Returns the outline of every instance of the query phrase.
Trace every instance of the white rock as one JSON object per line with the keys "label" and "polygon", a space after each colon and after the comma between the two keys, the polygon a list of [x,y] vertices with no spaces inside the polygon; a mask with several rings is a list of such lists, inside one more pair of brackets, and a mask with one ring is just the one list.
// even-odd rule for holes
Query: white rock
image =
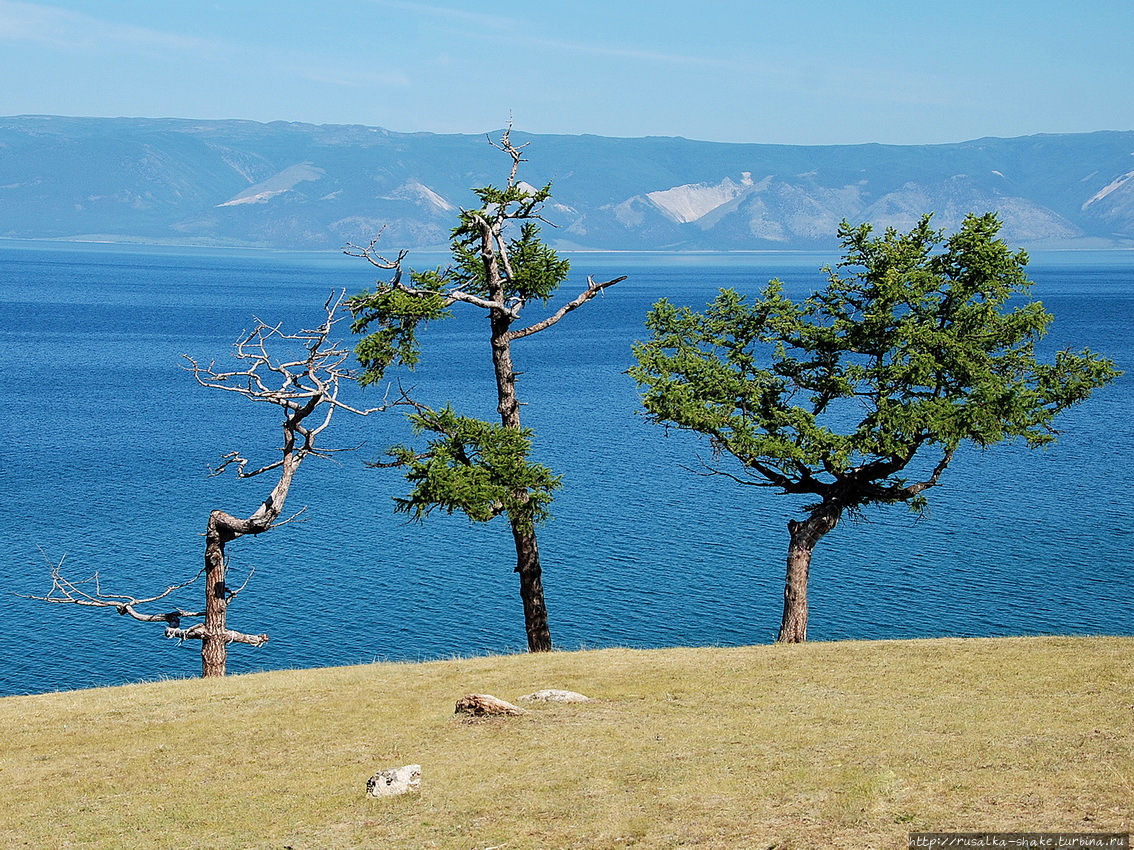
{"label": "white rock", "polygon": [[367,795],[371,797],[385,797],[405,794],[419,789],[421,778],[421,765],[407,765],[399,768],[393,768],[380,771],[370,778],[367,783]]}
{"label": "white rock", "polygon": [[518,699],[525,702],[541,701],[565,703],[573,703],[590,701],[589,697],[573,691],[557,689],[545,689],[533,693],[522,696]]}

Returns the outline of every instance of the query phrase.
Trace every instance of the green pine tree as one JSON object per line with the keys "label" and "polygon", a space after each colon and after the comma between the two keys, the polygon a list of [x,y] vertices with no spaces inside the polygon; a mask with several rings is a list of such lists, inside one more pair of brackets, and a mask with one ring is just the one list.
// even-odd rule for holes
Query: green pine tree
{"label": "green pine tree", "polygon": [[873,505],[903,503],[918,512],[963,442],[982,447],[1020,438],[1033,448],[1055,442],[1054,417],[1120,375],[1111,361],[1087,352],[1060,351],[1051,363],[1038,362],[1034,350],[1053,318],[1039,302],[1018,300],[1029,293],[1025,252],[1013,252],[998,236],[1000,221],[992,214],[966,217],[959,231],[946,239],[925,217],[907,234],[890,229],[876,237],[869,225],[842,225],[839,233],[846,256],[835,269],[827,268],[827,287],[798,304],[786,298],[781,283],[773,279],[754,302],[727,288],[701,313],[660,300],[647,316],[651,338],[634,346],[637,365],[629,371],[642,387],[644,407],[652,421],[706,435],[714,451],[740,462],[733,473],[717,462],[710,470],[741,482],[807,498],[803,519],[790,521],[784,608],[778,641],[806,641],[808,572],[814,547],[846,515]]}
{"label": "green pine tree", "polygon": [[500,425],[461,415],[447,406],[438,411],[408,397],[401,400],[414,408],[409,418],[416,434],[430,434],[423,450],[399,445],[390,450],[391,463],[380,465],[403,467],[413,488],[407,497],[396,500],[396,509],[421,519],[435,509],[466,514],[471,521],[486,522],[503,513],[508,519],[514,540],[529,649],[534,652],[552,649],[535,527],[549,517],[548,507],[561,480],[546,467],[528,460],[533,433],[522,426],[511,344],[549,327],[624,277],[600,283],[589,278],[586,290],[543,319],[525,327],[515,327],[529,301],[547,302],[567,278],[570,264],[540,239],[541,208],[550,197],[550,184],[537,190],[516,179],[524,145],[514,145],[507,130],[497,147],[511,157],[511,170],[503,188],[489,186],[474,190],[482,204],[477,210],[462,210],[451,240],[452,262],[448,267],[409,273],[409,284],[403,282],[404,251],[391,261],[376,253],[375,245],[347,250],[392,273],[390,280],[349,300],[355,332],[365,334],[355,350],[364,368],[362,383],[379,382],[392,364],[412,367],[419,359],[418,327],[425,322],[445,318],[457,302],[485,310],[489,317],[488,330]]}

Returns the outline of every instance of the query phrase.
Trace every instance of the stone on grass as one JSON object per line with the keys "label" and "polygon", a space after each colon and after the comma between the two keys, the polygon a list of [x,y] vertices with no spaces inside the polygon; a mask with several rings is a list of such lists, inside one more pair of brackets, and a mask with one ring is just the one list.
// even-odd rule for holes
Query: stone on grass
{"label": "stone on grass", "polygon": [[371,797],[384,797],[400,795],[419,790],[421,775],[421,765],[407,765],[399,768],[391,768],[380,771],[370,778],[367,783],[367,795]]}
{"label": "stone on grass", "polygon": [[542,701],[546,702],[569,703],[573,703],[590,701],[589,697],[573,691],[557,689],[544,689],[519,697],[519,701],[531,702]]}
{"label": "stone on grass", "polygon": [[455,714],[465,714],[477,717],[492,716],[516,716],[526,714],[525,710],[489,694],[471,694],[459,699],[456,703]]}

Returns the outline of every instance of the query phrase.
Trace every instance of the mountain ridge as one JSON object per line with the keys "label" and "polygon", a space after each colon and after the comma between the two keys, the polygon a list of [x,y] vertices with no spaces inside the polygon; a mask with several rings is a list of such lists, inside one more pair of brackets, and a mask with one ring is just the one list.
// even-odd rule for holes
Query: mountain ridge
{"label": "mountain ridge", "polygon": [[[875,143],[814,146],[705,142],[677,137],[623,137],[540,135],[512,131],[513,141],[529,145],[520,177],[532,185],[554,184],[547,237],[561,248],[609,250],[809,250],[833,248],[840,220],[908,229],[923,213],[934,212],[936,226],[952,230],[966,212],[1000,212],[1006,238],[1025,247],[1134,247],[1134,130],[985,138],[950,144],[907,146]],[[482,134],[401,133],[378,127],[217,119],[18,116],[0,118],[0,237],[28,239],[78,239],[97,233],[103,240],[330,250],[376,237],[392,247],[433,248],[446,245],[456,209],[476,204],[471,188],[500,181],[508,164]]]}

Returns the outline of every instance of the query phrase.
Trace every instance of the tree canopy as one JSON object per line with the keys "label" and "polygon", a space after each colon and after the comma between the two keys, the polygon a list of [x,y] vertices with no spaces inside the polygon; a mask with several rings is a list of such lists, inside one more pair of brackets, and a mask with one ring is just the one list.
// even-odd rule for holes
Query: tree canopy
{"label": "tree canopy", "polygon": [[472,521],[487,522],[502,513],[529,531],[550,517],[549,507],[561,479],[546,467],[528,460],[533,435],[530,429],[510,428],[459,414],[448,406],[436,411],[416,403],[409,418],[414,434],[430,433],[427,450],[419,451],[407,445],[393,446],[388,452],[393,461],[382,466],[401,466],[413,488],[407,497],[395,499],[395,510],[420,520],[437,508],[447,513],[462,512]]}
{"label": "tree canopy", "polygon": [[[947,237],[924,216],[908,234],[889,229],[877,236],[869,224],[839,228],[845,258],[827,273],[827,286],[798,303],[785,296],[782,282],[773,279],[755,301],[727,288],[701,313],[661,299],[646,318],[651,338],[634,346],[637,365],[629,371],[642,387],[644,407],[652,421],[706,435],[718,459],[710,469],[743,483],[808,497],[806,522],[789,524],[793,539],[780,640],[803,640],[806,634],[806,577],[812,546],[847,513],[877,504],[904,503],[919,511],[962,443],[983,447],[1018,438],[1035,448],[1055,441],[1054,417],[1120,375],[1111,361],[1086,351],[1059,351],[1050,364],[1037,360],[1035,347],[1054,317],[1029,295],[1025,252],[1012,250],[998,236],[1000,220],[989,214],[968,216],[958,231]],[[801,616],[791,617],[792,552],[806,556],[795,589],[804,593]],[[739,469],[719,462],[725,454],[739,460]]]}
{"label": "tree canopy", "polygon": [[427,446],[421,451],[404,445],[390,449],[391,462],[376,465],[403,467],[413,488],[408,496],[396,500],[396,509],[420,519],[434,510],[464,513],[471,521],[484,522],[504,513],[508,518],[515,543],[529,649],[542,652],[552,647],[542,587],[542,571],[534,528],[549,517],[548,507],[561,480],[546,467],[529,460],[533,433],[522,426],[511,343],[549,328],[623,277],[599,283],[590,278],[584,290],[549,315],[527,327],[513,327],[530,301],[548,302],[568,276],[570,264],[540,238],[541,209],[551,195],[550,184],[538,189],[518,180],[523,146],[514,145],[507,130],[496,146],[511,158],[511,169],[504,187],[488,186],[473,190],[482,206],[461,212],[451,238],[452,262],[447,266],[409,273],[409,283],[404,283],[404,251],[391,260],[378,255],[373,241],[367,248],[351,246],[347,250],[392,273],[390,279],[350,299],[356,333],[364,334],[355,351],[364,368],[363,383],[379,381],[391,365],[415,366],[421,354],[416,330],[422,323],[447,317],[453,304],[464,303],[488,312],[488,337],[500,425],[463,415],[446,406],[438,411],[407,395],[399,402],[414,407],[409,419],[416,435],[429,434]]}

